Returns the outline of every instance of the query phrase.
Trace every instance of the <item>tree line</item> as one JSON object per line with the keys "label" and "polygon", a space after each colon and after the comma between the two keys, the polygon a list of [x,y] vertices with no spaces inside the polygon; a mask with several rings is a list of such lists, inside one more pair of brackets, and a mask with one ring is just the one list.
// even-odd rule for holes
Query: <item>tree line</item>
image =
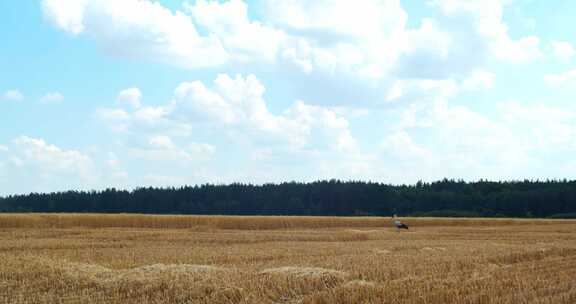
{"label": "tree line", "polygon": [[225,185],[206,184],[202,185],[164,188],[143,187],[132,190],[107,189],[100,191],[71,191],[47,193],[33,193],[0,197],[0,212],[63,212],[179,214],[263,215],[321,215],[340,216],[363,215],[387,216],[393,214],[417,216],[498,217],[576,217],[576,181],[561,180],[531,181],[490,181],[482,180],[474,182],[444,179],[436,182],[420,182],[410,185],[393,185],[374,182],[329,180],[308,183],[292,182],[259,185],[236,183]]}

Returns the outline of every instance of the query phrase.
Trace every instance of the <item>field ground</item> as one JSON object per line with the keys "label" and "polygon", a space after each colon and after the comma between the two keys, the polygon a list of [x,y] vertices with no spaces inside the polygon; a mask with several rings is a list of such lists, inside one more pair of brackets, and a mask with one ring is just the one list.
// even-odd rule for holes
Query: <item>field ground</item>
{"label": "field ground", "polygon": [[576,303],[576,221],[565,220],[455,219],[405,219],[411,230],[398,233],[393,229],[389,218],[171,216],[121,215],[64,215],[0,215],[0,303],[337,303]]}

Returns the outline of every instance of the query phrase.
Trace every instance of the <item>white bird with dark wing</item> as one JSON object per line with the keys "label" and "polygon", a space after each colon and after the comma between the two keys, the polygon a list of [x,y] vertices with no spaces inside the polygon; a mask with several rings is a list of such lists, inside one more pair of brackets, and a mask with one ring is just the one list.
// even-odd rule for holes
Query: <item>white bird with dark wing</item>
{"label": "white bird with dark wing", "polygon": [[394,221],[394,224],[398,232],[401,230],[399,229],[404,229],[409,230],[408,225],[402,223],[397,217],[395,213],[393,217]]}

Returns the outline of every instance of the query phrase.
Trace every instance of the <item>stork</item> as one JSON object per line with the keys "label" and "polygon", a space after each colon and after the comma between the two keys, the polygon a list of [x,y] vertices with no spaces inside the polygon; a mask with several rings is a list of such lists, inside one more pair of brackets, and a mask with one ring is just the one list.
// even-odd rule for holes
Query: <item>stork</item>
{"label": "stork", "polygon": [[409,229],[407,225],[403,223],[397,218],[396,214],[393,215],[394,223],[394,224],[397,230],[397,232],[400,232],[400,229],[404,229],[408,230]]}

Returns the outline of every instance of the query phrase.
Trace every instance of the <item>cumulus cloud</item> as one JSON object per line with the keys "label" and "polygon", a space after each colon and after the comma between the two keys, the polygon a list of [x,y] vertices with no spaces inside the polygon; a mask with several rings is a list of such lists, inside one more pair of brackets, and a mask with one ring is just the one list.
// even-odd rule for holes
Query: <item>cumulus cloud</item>
{"label": "cumulus cloud", "polygon": [[22,101],[24,98],[23,94],[20,91],[16,90],[9,90],[5,92],[3,96],[3,99],[7,101]]}
{"label": "cumulus cloud", "polygon": [[[500,179],[536,177],[542,176],[534,168],[540,168],[543,158],[558,157],[576,151],[576,128],[573,123],[576,113],[575,107],[564,107],[535,103],[503,102],[490,115],[462,104],[452,104],[458,93],[456,82],[449,85],[440,81],[404,81],[396,83],[390,94],[390,101],[401,102],[398,107],[390,110],[382,118],[382,135],[380,145],[381,156],[374,162],[380,164],[385,171],[377,173],[385,179],[407,182],[414,182],[420,179],[433,180],[448,176],[468,179],[491,178]],[[562,165],[562,161],[551,161],[546,172],[567,172]],[[482,86],[474,85],[467,88],[488,87],[481,81],[477,81]],[[460,87],[467,87],[463,82]]]}
{"label": "cumulus cloud", "polygon": [[233,78],[225,74],[221,74],[215,79],[212,89],[199,82],[183,83],[176,89],[173,107],[175,119],[193,119],[207,122],[217,128],[227,127],[234,133],[241,132],[256,140],[265,143],[285,143],[297,148],[319,146],[341,149],[353,146],[354,142],[349,132],[347,119],[337,115],[334,111],[324,107],[309,105],[302,101],[297,101],[281,114],[275,114],[270,111],[264,97],[265,88],[255,76],[249,75],[245,77],[237,75]]}
{"label": "cumulus cloud", "polygon": [[250,20],[248,13],[248,6],[243,0],[234,0],[223,2],[199,0],[193,4],[187,3],[184,4],[185,9],[190,12],[196,24],[209,31],[220,38],[225,48],[236,62],[251,62],[263,59],[269,62],[273,62],[276,58],[279,47],[285,37],[284,33],[277,29],[264,25],[260,22]]}
{"label": "cumulus cloud", "polygon": [[[257,143],[269,145],[288,145],[294,148],[327,149],[353,150],[356,143],[350,132],[347,120],[331,109],[319,106],[310,105],[302,101],[297,101],[280,114],[275,114],[270,111],[264,97],[265,87],[254,75],[230,77],[226,74],[219,74],[210,87],[199,81],[181,83],[175,90],[171,101],[163,106],[153,107],[145,106],[130,112],[114,108],[102,108],[97,111],[97,117],[110,125],[113,129],[128,131],[135,128],[142,132],[142,126],[147,125],[152,132],[165,131],[171,127],[186,129],[208,129],[212,132],[220,132],[223,136],[234,138],[239,134]],[[171,143],[167,137],[156,137],[149,143],[158,146],[162,143],[166,149]]]}
{"label": "cumulus cloud", "polygon": [[0,162],[4,162],[6,170],[10,175],[5,184],[5,191],[25,192],[36,191],[48,191],[74,189],[93,187],[98,177],[97,170],[91,157],[80,151],[71,149],[64,149],[48,143],[42,139],[25,136],[20,136],[9,142],[4,152],[0,150]]}
{"label": "cumulus cloud", "polygon": [[346,72],[351,72],[373,78],[382,77],[394,64],[402,45],[399,39],[405,27],[407,20],[407,15],[397,0],[385,1],[363,1],[359,3],[354,3],[347,1],[264,1],[265,12],[263,18],[265,22],[283,30],[287,36],[283,44],[281,58],[298,66],[305,72],[309,73],[316,70],[331,74]]}
{"label": "cumulus cloud", "polygon": [[[410,115],[415,115],[417,124],[408,125],[392,131],[390,135],[385,136],[381,144],[381,148],[385,158],[381,160],[385,164],[390,157],[399,161],[389,168],[391,179],[414,182],[419,179],[432,180],[450,176],[468,179],[491,178],[509,178],[522,175],[524,168],[534,161],[531,155],[531,147],[525,137],[519,138],[519,134],[512,130],[503,122],[490,119],[464,106],[450,106],[442,102],[438,102],[419,109]],[[419,135],[417,140],[409,134]],[[429,123],[421,124],[422,119]]]}
{"label": "cumulus cloud", "polygon": [[[151,178],[139,181],[148,184],[163,185],[157,178],[185,182],[230,182],[237,181],[258,182],[281,181],[282,176],[300,180],[314,180],[320,178],[347,177],[360,177],[370,171],[369,156],[362,152],[350,129],[349,121],[338,110],[310,104],[299,100],[277,113],[271,111],[265,98],[266,87],[254,76],[220,74],[210,83],[195,81],[182,83],[176,88],[170,101],[155,107],[144,105],[137,109],[102,108],[97,111],[96,117],[117,132],[123,142],[121,150],[134,162],[149,161],[147,169],[142,174]],[[218,168],[223,164],[234,161],[234,169]],[[189,168],[194,174],[182,173],[182,166]],[[175,132],[176,129],[185,129],[191,132]]]}
{"label": "cumulus cloud", "polygon": [[254,75],[243,76],[237,75],[233,78],[225,74],[220,74],[214,81],[212,89],[199,82],[183,83],[175,90],[174,106],[177,110],[176,119],[196,118],[218,128],[224,126],[238,132],[243,132],[264,140],[284,140],[297,144],[302,144],[304,128],[286,117],[279,115],[275,115],[269,111],[268,106],[263,97],[265,88]]}
{"label": "cumulus cloud", "polygon": [[509,36],[507,24],[503,20],[504,2],[499,0],[479,0],[465,1],[437,0],[428,2],[431,8],[441,12],[439,17],[422,19],[419,27],[411,29],[407,26],[408,15],[398,0],[364,1],[360,3],[346,1],[265,1],[266,13],[263,17],[267,22],[285,31],[288,37],[283,50],[286,57],[292,60],[306,71],[310,71],[316,68],[332,71],[354,71],[365,76],[382,77],[393,68],[406,77],[420,77],[433,78],[464,75],[473,70],[489,55],[505,61],[516,63],[528,62],[541,56],[540,39],[535,36],[527,36],[514,39]]}
{"label": "cumulus cloud", "polygon": [[85,28],[83,19],[88,0],[69,1],[61,0],[49,0],[47,1],[41,1],[45,16],[57,26],[62,29],[75,35],[77,35],[83,32]]}
{"label": "cumulus cloud", "polygon": [[141,133],[146,134],[157,132],[161,132],[176,136],[187,136],[191,133],[191,128],[189,124],[185,122],[180,122],[172,119],[167,115],[171,113],[171,106],[141,106],[136,109],[108,108],[98,108],[95,112],[95,119],[103,122],[112,130],[119,133],[136,135]]}
{"label": "cumulus cloud", "polygon": [[174,161],[178,162],[201,161],[207,161],[213,158],[216,150],[214,146],[205,143],[189,142],[182,147],[179,146],[173,142],[171,137],[164,135],[156,135],[150,137],[145,145],[137,147],[132,147],[130,150],[133,155],[147,160],[160,161]]}
{"label": "cumulus cloud", "polygon": [[[223,2],[200,0],[184,4],[183,9],[172,12],[158,2],[127,0],[120,4],[112,0],[95,1],[91,0],[76,1],[72,4],[65,0],[43,0],[44,15],[57,27],[74,35],[86,34],[95,38],[106,52],[119,56],[151,59],[188,68],[217,67],[229,63],[264,63],[282,66],[286,62],[295,65],[308,74],[316,71],[333,75],[340,73],[351,73],[365,77],[380,79],[395,69],[402,75],[412,76],[441,77],[456,74],[464,75],[482,61],[484,56],[491,55],[509,62],[527,62],[540,56],[540,41],[538,37],[528,36],[517,39],[510,38],[507,26],[502,19],[504,5],[500,0],[479,1],[463,1],[438,0],[429,2],[431,7],[441,12],[441,18],[424,18],[419,27],[412,29],[407,28],[408,15],[398,0],[352,2],[343,0],[331,1],[261,1],[260,21],[254,18],[247,3],[241,0],[232,0]],[[474,53],[476,58],[469,58]]]}
{"label": "cumulus cloud", "polygon": [[64,97],[61,93],[57,92],[49,92],[40,98],[40,102],[44,104],[51,104],[60,103],[64,101]]}
{"label": "cumulus cloud", "polygon": [[[391,179],[414,182],[420,178],[430,180],[450,176],[468,179],[490,178],[499,179],[542,177],[543,171],[569,174],[563,165],[562,159],[567,155],[576,152],[576,126],[572,123],[576,117],[576,107],[562,107],[538,103],[527,104],[514,101],[502,102],[498,104],[494,115],[488,115],[462,105],[451,105],[449,98],[440,96],[431,90],[427,102],[413,104],[399,110],[400,120],[389,125],[380,146],[384,156],[378,161],[384,164],[390,164],[390,157],[398,161],[386,170]],[[541,168],[542,160],[558,157],[558,161],[549,161],[546,168]]]}
{"label": "cumulus cloud", "polygon": [[92,162],[90,158],[77,150],[64,150],[54,145],[48,144],[44,140],[25,136],[20,136],[12,141],[14,149],[18,153],[17,157],[21,159],[25,165],[32,165],[37,166],[42,170],[46,172],[69,172],[76,174],[82,178],[90,178],[92,174]]}
{"label": "cumulus cloud", "polygon": [[540,38],[536,36],[524,36],[517,39],[512,38],[508,31],[508,26],[503,20],[503,13],[508,2],[498,0],[473,0],[467,1],[435,0],[426,2],[430,8],[439,14],[435,17],[422,19],[419,28],[409,29],[401,36],[405,46],[402,50],[395,66],[396,73],[403,78],[452,79],[461,80],[470,77],[476,71],[480,70],[489,59],[518,64],[530,62],[541,57]]}
{"label": "cumulus cloud", "polygon": [[496,57],[513,63],[523,63],[531,61],[542,56],[540,48],[540,38],[535,36],[523,37],[516,41],[502,35],[492,46],[492,51]]}
{"label": "cumulus cloud", "polygon": [[130,88],[128,89],[122,90],[119,94],[117,98],[117,101],[121,104],[126,104],[132,107],[133,108],[139,108],[141,105],[141,100],[142,94],[139,88]]}
{"label": "cumulus cloud", "polygon": [[[572,116],[561,116],[554,107],[539,107],[511,103],[498,108],[498,118],[451,101],[463,91],[480,91],[494,88],[496,76],[486,64],[528,63],[541,57],[541,39],[536,36],[511,34],[503,17],[510,1],[490,0],[428,0],[426,18],[408,24],[408,15],[399,0],[337,1],[259,1],[261,10],[256,12],[255,3],[239,0],[186,2],[180,10],[170,10],[158,2],[144,0],[100,1],[81,0],[68,5],[66,0],[43,0],[44,16],[57,27],[75,36],[84,35],[91,37],[108,53],[116,56],[147,59],[192,69],[213,68],[279,75],[299,94],[292,104],[280,106],[266,94],[266,88],[257,76],[221,74],[212,81],[184,81],[175,88],[170,100],[153,106],[144,104],[140,88],[128,88],[117,95],[117,105],[98,109],[95,116],[113,129],[125,143],[133,159],[212,164],[223,153],[233,153],[259,164],[233,172],[217,171],[230,181],[258,176],[263,181],[286,176],[318,178],[336,176],[376,177],[394,181],[404,181],[403,174],[417,180],[418,171],[437,179],[446,176],[470,177],[513,176],[532,162],[544,145],[567,145],[573,139]],[[375,124],[380,136],[370,144],[380,147],[364,154],[350,124],[355,119],[362,123],[365,118]],[[156,183],[190,181],[185,176],[164,171],[141,175]],[[574,84],[573,70],[565,73],[546,75],[546,82],[560,87]],[[567,59],[574,55],[573,46],[565,42],[552,42],[552,52],[560,58]],[[550,118],[536,120],[538,111]],[[117,157],[110,157],[111,166],[119,162]],[[277,177],[269,177],[275,169]]]}
{"label": "cumulus cloud", "polygon": [[493,55],[504,60],[515,62],[525,62],[536,58],[541,55],[539,38],[534,36],[528,36],[515,40],[510,37],[508,33],[508,27],[503,21],[504,6],[508,3],[506,1],[498,0],[477,0],[467,1],[435,0],[435,4],[439,6],[444,13],[450,16],[469,16],[474,24],[474,34],[487,39],[489,48]]}
{"label": "cumulus cloud", "polygon": [[61,0],[42,0],[44,14],[55,26],[74,35],[80,35],[85,34],[95,38],[105,52],[116,56],[151,60],[189,68],[200,68],[220,65],[228,61],[228,55],[217,36],[203,36],[197,31],[196,27],[189,16],[179,11],[173,12],[163,6],[158,2],[134,0],[117,1],[111,0],[100,0],[96,1],[88,0],[73,1]]}

